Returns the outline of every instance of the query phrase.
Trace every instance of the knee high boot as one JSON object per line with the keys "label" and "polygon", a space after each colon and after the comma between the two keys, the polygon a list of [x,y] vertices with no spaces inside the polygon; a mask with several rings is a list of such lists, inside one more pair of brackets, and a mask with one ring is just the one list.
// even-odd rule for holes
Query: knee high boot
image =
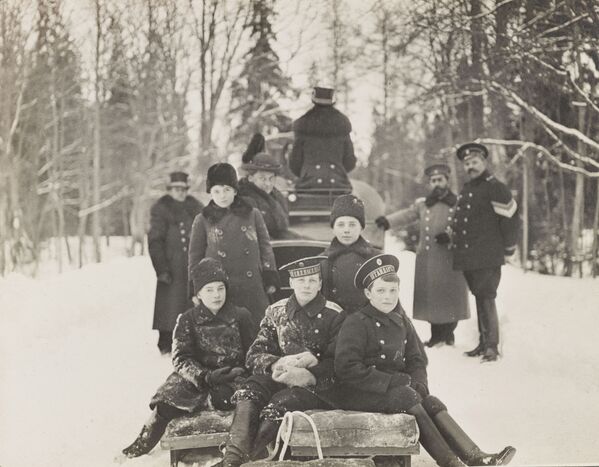
{"label": "knee high boot", "polygon": [[486,349],[487,345],[486,338],[485,311],[483,299],[475,296],[476,302],[477,316],[477,320],[479,332],[479,344],[473,349],[464,353],[466,356],[473,357],[477,357],[483,355]]}
{"label": "knee high boot", "polygon": [[465,466],[455,454],[447,443],[442,435],[437,428],[435,424],[421,404],[417,404],[408,410],[407,412],[416,418],[420,432],[420,442],[424,448],[433,458],[440,467],[461,467]]}
{"label": "knee high boot", "polygon": [[280,424],[280,421],[270,420],[263,420],[260,425],[254,441],[254,445],[250,456],[253,461],[263,457],[263,455],[268,444],[275,440],[277,435]]}
{"label": "knee high boot", "polygon": [[155,408],[150,417],[145,423],[140,433],[133,443],[121,451],[128,457],[132,458],[141,456],[150,452],[154,448],[161,438],[165,431],[170,419],[162,416],[159,414],[157,409]]}
{"label": "knee high boot", "polygon": [[482,451],[463,430],[451,416],[447,411],[440,411],[434,417],[434,421],[438,429],[449,445],[464,463],[470,466],[495,465],[507,465],[512,459],[516,452],[514,447],[508,446],[498,453],[492,454],[488,454]]}
{"label": "knee high boot", "polygon": [[223,459],[219,465],[223,467],[238,467],[243,463],[248,462],[250,458],[250,454],[259,421],[260,407],[257,401],[249,400],[242,400],[237,403],[233,420],[229,433],[229,437],[227,442]]}

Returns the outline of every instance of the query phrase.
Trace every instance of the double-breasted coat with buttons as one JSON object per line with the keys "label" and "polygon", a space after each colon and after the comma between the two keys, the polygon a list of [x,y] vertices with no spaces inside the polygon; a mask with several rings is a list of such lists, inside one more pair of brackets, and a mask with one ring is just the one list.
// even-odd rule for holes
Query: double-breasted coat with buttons
{"label": "double-breasted coat with buttons", "polygon": [[205,257],[220,259],[229,277],[228,297],[234,304],[248,308],[256,321],[260,322],[269,303],[268,297],[265,291],[265,286],[276,284],[277,273],[274,254],[270,243],[270,239],[261,213],[250,205],[237,195],[232,205],[228,208],[220,208],[211,201],[194,220],[191,235],[189,257],[189,267],[192,267]]}
{"label": "double-breasted coat with buttons", "polygon": [[293,174],[301,178],[296,184],[297,189],[315,189],[319,188],[328,189],[335,188],[351,190],[351,184],[347,174],[356,166],[356,159],[350,135],[352,128],[349,119],[342,113],[331,105],[317,105],[293,123],[294,137],[294,143],[289,159],[289,166]]}
{"label": "double-breasted coat with buttons", "polygon": [[[158,390],[151,400],[150,407],[153,409],[157,403],[162,402],[185,411],[190,412],[206,407],[206,402],[210,389],[205,380],[206,373],[226,366],[235,367],[244,367],[245,356],[257,332],[257,325],[247,309],[234,306],[228,300],[215,315],[201,303],[180,315],[174,331],[172,359],[175,370]],[[244,382],[244,378],[230,383],[230,396]]]}
{"label": "double-breasted coat with buttons", "polygon": [[517,214],[517,205],[507,186],[498,180],[486,170],[478,177],[473,180],[466,182],[458,198],[458,202],[452,224],[453,238],[453,269],[465,271],[498,267],[504,264],[504,255],[507,250],[513,250],[517,242],[519,226],[519,218]]}
{"label": "double-breasted coat with buttons", "polygon": [[320,292],[313,300],[303,307],[299,305],[294,294],[269,306],[261,323],[257,337],[247,353],[246,366],[254,375],[271,375],[271,365],[284,356],[309,351],[318,359],[318,365],[309,368],[316,380],[315,393],[329,394],[335,383],[334,365],[335,347],[337,335],[345,316],[345,312],[336,304],[327,300]]}
{"label": "double-breasted coat with buttons", "polygon": [[436,324],[450,323],[470,318],[467,284],[462,273],[453,270],[453,258],[450,246],[436,243],[435,236],[445,231],[452,221],[455,208],[455,195],[452,194],[450,202],[436,201],[433,205],[424,198],[419,198],[410,207],[396,212],[387,216],[390,226],[395,227],[418,221],[420,233],[416,256],[413,313],[414,318]]}
{"label": "double-breasted coat with buttons", "polygon": [[374,247],[361,236],[352,245],[346,246],[341,243],[334,237],[330,245],[320,254],[327,257],[322,264],[323,287],[322,292],[326,298],[340,305],[349,315],[366,305],[368,301],[363,291],[354,287],[354,277],[357,271],[367,259],[382,253],[382,251]]}
{"label": "double-breasted coat with buttons", "polygon": [[243,197],[250,204],[261,212],[265,222],[270,238],[275,239],[284,238],[289,228],[288,211],[287,201],[281,192],[275,187],[270,194],[261,189],[245,177],[239,180],[239,195]]}
{"label": "double-breasted coat with buttons", "polygon": [[346,319],[339,332],[335,355],[335,372],[342,385],[347,387],[347,392],[353,399],[368,398],[368,394],[384,394],[389,390],[393,374],[405,373],[410,376],[412,385],[417,392],[424,393],[428,392],[427,367],[428,361],[424,348],[412,324],[399,303],[390,313],[383,313],[369,304]]}
{"label": "double-breasted coat with buttons", "polygon": [[150,228],[148,234],[149,253],[157,276],[163,273],[169,273],[172,280],[170,284],[158,281],[156,291],[153,322],[153,329],[164,331],[173,331],[178,315],[188,309],[191,303],[188,299],[187,291],[188,277],[188,252],[191,227],[194,219],[203,207],[198,200],[191,196],[187,196],[183,202],[177,201],[169,195],[164,195],[151,208]]}

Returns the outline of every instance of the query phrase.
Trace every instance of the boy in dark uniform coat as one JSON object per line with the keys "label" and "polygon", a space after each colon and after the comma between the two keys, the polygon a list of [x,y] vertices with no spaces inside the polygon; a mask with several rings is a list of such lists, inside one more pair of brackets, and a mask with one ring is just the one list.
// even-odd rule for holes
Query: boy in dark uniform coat
{"label": "boy in dark uniform coat", "polygon": [[363,290],[370,303],[346,319],[339,333],[335,355],[335,369],[342,392],[337,399],[341,407],[348,410],[389,413],[409,413],[415,417],[419,427],[421,444],[441,467],[456,467],[466,465],[495,465],[506,464],[514,456],[515,448],[508,447],[498,454],[489,455],[481,451],[452,418],[442,402],[429,394],[426,369],[427,359],[423,346],[399,301],[399,280],[397,273],[399,262],[394,255],[383,254],[367,260],[355,275],[355,286]]}
{"label": "boy in dark uniform coat", "polygon": [[351,313],[363,307],[368,302],[361,289],[355,288],[353,280],[356,272],[366,260],[383,252],[371,245],[361,234],[365,226],[365,220],[364,203],[354,195],[349,194],[336,197],[333,205],[330,218],[330,224],[335,235],[329,247],[321,253],[328,258],[323,263],[323,284],[322,293],[326,298],[339,304],[346,313]]}
{"label": "boy in dark uniform coat", "polygon": [[174,333],[173,365],[175,370],[157,391],[150,403],[152,414],[136,440],[122,452],[128,457],[137,457],[148,453],[157,444],[164,432],[169,421],[176,417],[208,408],[208,397],[216,410],[229,410],[233,408],[232,395],[247,376],[244,363],[247,351],[257,333],[257,327],[248,309],[233,306],[227,298],[228,278],[220,261],[210,258],[205,258],[193,268],[191,274],[195,295],[196,306],[179,316]]}
{"label": "boy in dark uniform coat", "polygon": [[352,128],[349,119],[342,113],[333,107],[334,101],[334,89],[315,87],[312,96],[314,107],[293,123],[294,142],[289,161],[290,170],[300,178],[296,185],[296,189],[338,189],[351,193],[351,186],[347,173],[354,169],[356,162],[353,146],[350,136]]}
{"label": "boy in dark uniform coat", "polygon": [[457,149],[457,156],[462,162],[469,178],[458,197],[458,203],[451,227],[453,247],[453,265],[454,269],[463,271],[470,290],[476,299],[477,314],[479,331],[479,344],[474,350],[465,353],[469,356],[482,356],[482,361],[495,361],[498,357],[499,331],[498,318],[495,300],[501,275],[501,267],[504,263],[504,256],[510,256],[515,252],[519,227],[519,218],[517,214],[517,205],[508,187],[490,174],[487,168],[488,149],[484,146],[476,143],[468,143]]}
{"label": "boy in dark uniform coat", "polygon": [[[287,411],[331,408],[335,381],[334,370],[335,339],[345,315],[340,306],[326,300],[321,293],[320,263],[324,257],[311,257],[298,260],[280,268],[289,272],[291,286],[294,292],[289,298],[278,301],[267,309],[257,337],[248,352],[246,365],[253,374],[234,396],[237,406],[222,465],[237,466],[249,459],[259,456],[265,446],[275,438],[282,417]],[[260,428],[257,422],[261,419]]]}
{"label": "boy in dark uniform coat", "polygon": [[188,299],[187,291],[188,283],[188,250],[192,224],[195,217],[202,209],[201,203],[195,198],[187,194],[189,188],[188,174],[181,172],[172,172],[170,176],[170,181],[167,186],[168,193],[160,198],[151,208],[150,229],[148,233],[149,252],[157,277],[157,282],[154,311],[153,328],[159,331],[158,347],[161,353],[171,353],[172,335],[178,315],[186,310],[191,304]]}

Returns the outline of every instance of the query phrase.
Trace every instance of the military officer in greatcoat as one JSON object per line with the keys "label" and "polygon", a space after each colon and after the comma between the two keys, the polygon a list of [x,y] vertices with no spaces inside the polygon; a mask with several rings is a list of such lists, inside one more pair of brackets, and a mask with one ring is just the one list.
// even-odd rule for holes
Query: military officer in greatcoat
{"label": "military officer in greatcoat", "polygon": [[[482,361],[495,361],[498,357],[499,332],[498,317],[495,300],[501,276],[501,267],[505,262],[504,256],[511,256],[515,252],[518,235],[519,219],[517,212],[517,204],[507,186],[495,178],[489,171],[487,166],[488,150],[483,144],[468,143],[458,147],[457,156],[462,163],[469,179],[465,184],[458,198],[458,202],[451,228],[451,238],[453,249],[453,265],[454,269],[463,271],[470,290],[476,299],[479,334],[479,344],[472,350],[466,353],[469,357],[482,356]],[[440,235],[438,240],[449,241],[446,235]]]}
{"label": "military officer in greatcoat", "polygon": [[419,198],[409,207],[376,219],[376,224],[384,230],[418,221],[420,229],[419,244],[417,249],[415,270],[413,318],[431,323],[431,339],[425,343],[429,347],[442,343],[454,345],[454,331],[457,326],[458,321],[470,318],[467,284],[462,273],[452,269],[452,252],[448,244],[438,244],[435,235],[446,231],[452,219],[457,202],[457,197],[451,190],[448,184],[450,168],[447,164],[437,162],[428,166],[425,170],[431,191],[427,197]]}
{"label": "military officer in greatcoat", "polygon": [[150,229],[148,233],[148,240],[149,252],[157,279],[153,324],[153,328],[159,331],[158,347],[161,353],[170,353],[172,345],[172,335],[178,315],[191,306],[187,293],[188,281],[188,251],[192,224],[195,217],[201,210],[203,206],[195,197],[188,195],[189,183],[188,174],[184,172],[172,172],[167,187],[167,193],[158,200],[151,208]]}
{"label": "military officer in greatcoat", "polygon": [[261,323],[259,333],[247,354],[246,366],[253,374],[234,396],[237,405],[222,464],[226,466],[236,466],[260,455],[266,445],[275,438],[282,417],[286,411],[334,408],[335,386],[334,361],[336,337],[345,316],[344,311],[336,304],[326,300],[321,293],[321,262],[326,258],[317,256],[298,260],[281,267],[281,271],[288,271],[293,295],[269,306]]}

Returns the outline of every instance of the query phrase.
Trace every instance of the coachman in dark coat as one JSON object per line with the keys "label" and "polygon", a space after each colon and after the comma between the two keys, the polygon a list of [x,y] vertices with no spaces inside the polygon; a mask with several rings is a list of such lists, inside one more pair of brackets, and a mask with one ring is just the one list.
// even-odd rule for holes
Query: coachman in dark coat
{"label": "coachman in dark coat", "polygon": [[163,354],[171,351],[172,339],[172,334],[178,315],[187,309],[192,304],[188,299],[187,289],[188,279],[188,256],[189,242],[193,220],[202,208],[201,203],[193,197],[186,194],[189,187],[187,174],[183,172],[172,172],[170,176],[170,181],[167,187],[168,193],[160,198],[151,208],[150,229],[148,233],[149,252],[157,277],[157,284],[154,309],[153,328],[159,331],[159,338],[158,347]]}
{"label": "coachman in dark coat", "polygon": [[488,150],[485,146],[475,143],[468,143],[457,149],[457,156],[463,163],[470,180],[466,182],[458,198],[458,202],[451,227],[453,246],[453,268],[463,272],[470,290],[476,299],[479,334],[479,343],[476,348],[465,354],[473,357],[482,355],[484,361],[493,361],[498,358],[499,330],[498,317],[495,300],[501,276],[501,267],[504,263],[504,256],[510,256],[515,252],[519,228],[519,218],[517,212],[517,205],[508,187],[493,176],[487,169]]}
{"label": "coachman in dark coat", "polygon": [[514,455],[515,449],[509,446],[497,454],[486,454],[475,444],[448,413],[445,405],[437,398],[429,394],[427,378],[427,359],[424,348],[410,320],[399,303],[399,279],[396,274],[400,262],[393,255],[383,254],[374,257],[365,262],[355,276],[355,286],[363,290],[370,302],[363,309],[349,316],[343,324],[338,336],[335,357],[335,371],[339,380],[341,394],[337,397],[341,408],[348,410],[389,413],[409,413],[415,417],[419,427],[421,444],[441,467],[455,467],[467,465],[491,465],[506,464]]}
{"label": "coachman in dark coat", "polygon": [[245,380],[247,374],[244,366],[245,356],[257,332],[257,326],[247,309],[232,305],[227,296],[228,279],[221,262],[211,258],[204,258],[191,272],[197,305],[179,316],[174,333],[173,365],[175,370],[159,388],[150,403],[152,414],[138,437],[123,453],[129,457],[136,457],[148,453],[157,444],[171,419],[190,413],[208,409],[210,405],[218,410],[229,410],[233,408],[232,396]]}
{"label": "coachman in dark coat", "polygon": [[294,136],[294,142],[289,161],[291,171],[300,178],[296,185],[296,189],[337,189],[347,192],[351,192],[351,185],[347,174],[356,167],[356,159],[350,135],[352,128],[349,119],[342,113],[333,107],[333,89],[315,87],[312,99],[315,106],[293,123]]}

